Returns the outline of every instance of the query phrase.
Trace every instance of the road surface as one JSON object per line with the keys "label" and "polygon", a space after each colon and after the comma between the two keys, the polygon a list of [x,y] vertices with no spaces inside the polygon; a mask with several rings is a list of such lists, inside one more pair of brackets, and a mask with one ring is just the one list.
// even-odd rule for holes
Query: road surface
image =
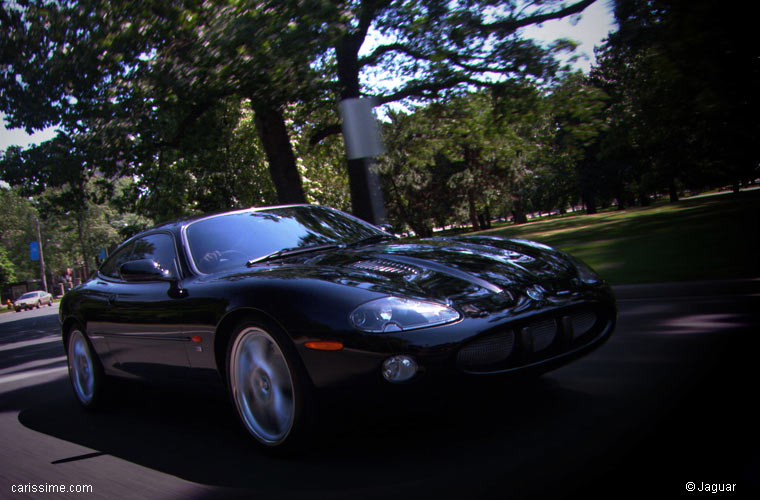
{"label": "road surface", "polygon": [[[67,381],[64,352],[58,337],[57,307],[25,312],[0,314],[0,498],[214,499],[219,498],[287,499],[442,498],[644,498],[701,497],[760,498],[760,446],[757,405],[760,298],[760,279],[616,287],[620,311],[617,332],[601,349],[570,365],[521,385],[489,384],[476,390],[460,387],[425,397],[353,405],[353,398],[333,410],[333,418],[320,424],[321,434],[311,449],[295,459],[272,458],[250,446],[225,399],[198,392],[190,385],[181,395],[131,384],[121,388],[120,398],[102,413],[88,414],[77,407]],[[14,493],[20,488],[50,489],[53,484],[87,493]],[[712,489],[731,489],[714,495]]]}

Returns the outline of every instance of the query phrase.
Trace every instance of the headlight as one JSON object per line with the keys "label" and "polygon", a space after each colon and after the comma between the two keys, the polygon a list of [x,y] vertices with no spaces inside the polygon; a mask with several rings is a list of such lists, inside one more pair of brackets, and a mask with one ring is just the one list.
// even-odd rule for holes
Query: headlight
{"label": "headlight", "polygon": [[365,303],[354,310],[350,316],[350,321],[355,328],[367,332],[388,332],[409,330],[450,323],[460,319],[460,314],[450,307],[439,303],[392,297],[386,297]]}
{"label": "headlight", "polygon": [[569,256],[576,269],[578,273],[578,277],[583,283],[588,284],[594,284],[601,280],[600,279],[599,275],[589,266],[583,262],[581,260],[571,256]]}

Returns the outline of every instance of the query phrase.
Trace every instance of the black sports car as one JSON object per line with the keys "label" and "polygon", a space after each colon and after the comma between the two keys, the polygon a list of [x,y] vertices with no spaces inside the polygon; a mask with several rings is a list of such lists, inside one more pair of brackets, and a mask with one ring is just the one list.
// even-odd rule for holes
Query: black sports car
{"label": "black sports car", "polygon": [[401,240],[377,227],[334,209],[309,204],[243,210],[167,223],[127,239],[102,265],[96,277],[66,294],[61,303],[60,318],[72,385],[79,403],[93,409],[106,391],[107,376],[219,383],[227,388],[243,425],[258,442],[274,448],[296,442],[309,418],[311,395],[317,389],[359,384],[369,388],[473,375],[531,371],[539,374],[572,360],[598,346],[612,334],[616,319],[615,300],[608,286],[589,267],[566,254],[535,242],[480,236]]}

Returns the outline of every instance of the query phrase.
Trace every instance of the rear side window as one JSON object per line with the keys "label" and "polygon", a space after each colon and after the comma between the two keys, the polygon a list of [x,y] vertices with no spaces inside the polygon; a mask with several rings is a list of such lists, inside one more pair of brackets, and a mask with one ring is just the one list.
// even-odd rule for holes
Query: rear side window
{"label": "rear side window", "polygon": [[125,262],[129,261],[134,247],[134,242],[131,242],[119,248],[114,252],[110,256],[103,264],[100,269],[100,273],[105,276],[118,279],[120,278],[119,271],[120,266]]}

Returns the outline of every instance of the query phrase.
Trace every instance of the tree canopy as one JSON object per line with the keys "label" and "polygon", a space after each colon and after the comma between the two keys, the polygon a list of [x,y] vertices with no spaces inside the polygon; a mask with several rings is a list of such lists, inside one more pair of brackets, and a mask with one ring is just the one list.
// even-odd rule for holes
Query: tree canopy
{"label": "tree canopy", "polygon": [[[581,13],[594,0],[456,0],[273,0],[261,2],[224,0],[94,1],[23,0],[2,3],[0,14],[0,106],[10,126],[32,131],[56,125],[56,138],[28,149],[13,147],[0,154],[0,178],[13,186],[13,204],[41,218],[44,228],[68,226],[74,255],[51,253],[51,262],[77,261],[90,268],[99,250],[151,222],[211,211],[264,204],[314,202],[350,209],[353,201],[367,196],[340,142],[339,100],[369,96],[381,103],[404,103],[389,110],[382,128],[388,150],[377,162],[391,222],[397,229],[427,236],[436,228],[465,225],[481,230],[498,218],[524,222],[528,213],[646,204],[664,193],[675,202],[684,191],[748,184],[758,177],[758,154],[749,146],[758,134],[756,91],[760,83],[760,66],[746,20],[709,0],[619,0],[614,3],[618,27],[597,50],[598,61],[589,75],[568,71],[554,56],[575,46],[569,39],[543,46],[523,36],[523,27]],[[29,235],[8,231],[1,240],[18,279],[34,272],[16,257]]]}

